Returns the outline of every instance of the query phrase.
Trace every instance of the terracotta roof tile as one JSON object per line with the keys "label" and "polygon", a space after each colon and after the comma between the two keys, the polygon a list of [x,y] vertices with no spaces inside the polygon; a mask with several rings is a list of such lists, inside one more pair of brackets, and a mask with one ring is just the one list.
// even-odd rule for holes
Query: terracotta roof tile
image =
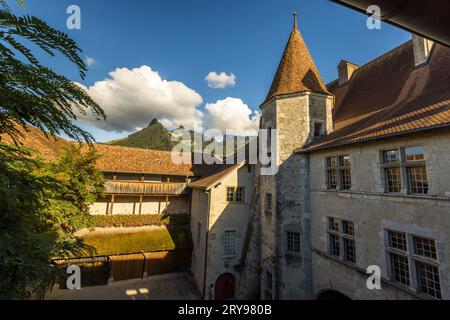
{"label": "terracotta roof tile", "polygon": [[[40,156],[43,160],[51,162],[57,160],[60,155],[61,149],[70,146],[69,142],[59,137],[53,136],[49,134],[45,135],[42,131],[34,127],[30,126],[27,127],[28,132],[21,127],[17,125],[16,127],[19,131],[21,135],[17,140],[19,146],[27,147],[39,152]],[[15,143],[9,136],[5,134],[6,135],[0,135],[0,142],[12,145]]]}
{"label": "terracotta roof tile", "polygon": [[100,155],[97,165],[98,169],[107,172],[138,173],[147,173],[160,174],[194,176],[201,175],[202,166],[197,166],[190,164],[179,164],[175,165],[172,160],[172,153],[170,152],[151,150],[96,144],[94,147]]}
{"label": "terracotta roof tile", "polygon": [[240,167],[244,164],[240,163],[242,164],[216,166],[215,170],[210,172],[205,177],[188,184],[188,187],[202,189],[208,189],[213,186],[229,174]]}
{"label": "terracotta roof tile", "polygon": [[295,27],[290,36],[271,87],[264,103],[268,101],[272,98],[279,95],[289,94],[307,91],[319,93],[329,94],[327,89],[322,80],[320,75],[301,34],[299,30]]}
{"label": "terracotta roof tile", "polygon": [[351,79],[347,84],[341,87],[332,82],[329,88],[335,96],[335,106],[333,111],[334,131],[327,136],[304,149],[298,151],[303,152],[329,148],[347,144],[376,139],[394,135],[399,135],[437,127],[450,126],[450,48],[437,44],[432,51],[432,55],[428,63],[424,67],[414,68],[412,41],[408,41],[404,44],[381,56],[356,70]]}
{"label": "terracotta roof tile", "polygon": [[[102,171],[106,172],[139,173],[202,177],[217,169],[218,165],[194,164],[174,164],[172,160],[172,153],[170,152],[141,149],[106,145],[97,143],[94,147],[101,157],[97,162],[97,168]],[[46,161],[55,161],[61,156],[61,149],[69,147],[72,145],[79,145],[79,142],[69,142],[59,137],[47,136],[40,130],[28,125],[28,132],[18,127],[23,136],[18,139],[19,144],[36,150],[41,158]],[[5,135],[0,137],[3,143],[13,144],[13,141]],[[84,145],[83,150],[88,150],[88,146]]]}

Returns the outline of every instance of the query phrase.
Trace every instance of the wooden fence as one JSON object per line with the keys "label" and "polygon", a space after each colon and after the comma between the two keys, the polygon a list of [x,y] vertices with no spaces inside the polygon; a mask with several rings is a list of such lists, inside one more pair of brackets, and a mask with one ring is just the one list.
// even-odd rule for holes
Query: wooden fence
{"label": "wooden fence", "polygon": [[[192,250],[178,250],[174,251],[146,252],[106,256],[81,259],[73,259],[61,261],[55,261],[56,265],[64,270],[69,266],[75,265],[80,267],[81,275],[81,283],[82,287],[105,285],[113,281],[119,281],[143,278],[150,276],[157,275],[180,272],[186,272],[190,271],[191,259]],[[61,289],[66,289],[66,283],[68,275],[60,279],[59,284]]]}

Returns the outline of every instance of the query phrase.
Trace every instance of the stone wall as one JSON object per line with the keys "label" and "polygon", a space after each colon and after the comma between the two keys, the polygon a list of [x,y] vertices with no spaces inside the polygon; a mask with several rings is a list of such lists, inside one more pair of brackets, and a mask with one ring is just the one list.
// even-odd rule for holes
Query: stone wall
{"label": "stone wall", "polygon": [[[199,289],[203,292],[205,269],[204,271],[206,238],[205,232],[208,231],[206,282],[205,299],[214,299],[216,280],[223,274],[228,273],[234,275],[236,287],[236,298],[241,299],[249,297],[254,297],[257,285],[257,279],[246,280],[245,285],[241,286],[241,279],[242,275],[239,269],[241,262],[242,252],[250,219],[250,209],[254,190],[255,172],[254,166],[249,170],[247,165],[243,166],[229,174],[209,191],[211,199],[208,206],[208,194],[201,190],[193,190],[192,199],[192,212],[191,227],[194,244],[192,267],[193,274]],[[236,231],[236,254],[224,256],[224,237],[225,231]],[[228,187],[245,187],[244,203],[236,203],[228,202],[226,196]],[[198,223],[201,224],[201,234],[198,236]]]}
{"label": "stone wall", "polygon": [[205,256],[206,240],[206,233],[207,217],[209,213],[209,194],[203,191],[204,190],[193,189],[191,199],[192,202],[191,207],[191,229],[193,245],[192,261],[191,269],[194,280],[200,292],[204,291]]}
{"label": "stone wall", "polygon": [[[330,288],[341,292],[353,299],[394,299],[427,298],[417,292],[417,281],[411,268],[412,282],[410,288],[404,288],[390,281],[390,273],[387,250],[387,230],[397,231],[436,240],[442,295],[443,299],[450,299],[450,246],[448,240],[450,233],[450,130],[443,129],[389,140],[359,144],[328,151],[316,152],[311,155],[311,199],[312,221],[312,242],[313,250],[317,250],[313,257],[313,272],[314,294]],[[388,149],[413,146],[424,146],[429,186],[429,195],[417,196],[402,194],[385,194],[384,181],[381,165],[381,152]],[[350,220],[355,223],[356,265],[348,265],[336,261],[328,255],[327,216]],[[332,155],[351,155],[351,167],[352,189],[348,191],[326,191],[326,183],[325,158]],[[384,282],[382,291],[369,291],[365,284],[368,276],[358,270],[366,270],[369,265],[380,265]]]}
{"label": "stone wall", "polygon": [[[261,241],[261,266],[263,270],[261,281],[261,296],[265,298],[286,299],[309,299],[312,295],[310,215],[309,196],[309,162],[307,156],[294,154],[294,150],[302,147],[314,139],[312,132],[316,122],[322,123],[326,131],[332,131],[331,107],[332,103],[331,97],[308,93],[301,93],[278,98],[263,106],[262,127],[278,129],[278,144],[277,163],[279,167],[278,175],[272,176],[262,176],[260,189]],[[300,234],[300,253],[292,254],[287,252],[287,232],[295,232]],[[273,196],[273,208],[272,212],[265,211],[265,201],[267,192]],[[274,275],[273,290],[269,291],[266,275],[268,271]]]}

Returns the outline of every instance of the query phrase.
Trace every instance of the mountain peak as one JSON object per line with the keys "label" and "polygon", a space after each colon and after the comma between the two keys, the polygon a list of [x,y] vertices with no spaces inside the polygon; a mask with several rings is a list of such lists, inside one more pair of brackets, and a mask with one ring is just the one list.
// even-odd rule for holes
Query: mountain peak
{"label": "mountain peak", "polygon": [[154,118],[156,119],[153,119],[150,123],[148,127],[155,126],[153,125],[161,124],[158,119]]}

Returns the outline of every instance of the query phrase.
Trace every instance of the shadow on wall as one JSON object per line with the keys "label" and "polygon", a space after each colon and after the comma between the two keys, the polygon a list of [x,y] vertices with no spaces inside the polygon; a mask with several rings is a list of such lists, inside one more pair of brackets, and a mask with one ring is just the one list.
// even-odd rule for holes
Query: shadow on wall
{"label": "shadow on wall", "polygon": [[[243,253],[243,249],[250,236],[253,234],[249,228],[251,220],[250,207],[252,206],[254,189],[254,166],[249,170],[247,166],[243,166],[238,171],[236,180],[232,174],[225,178],[211,190],[212,200],[209,215],[209,231],[206,235],[208,205],[206,192],[199,190],[194,190],[193,199],[192,221],[191,225],[194,245],[193,264],[192,268],[197,285],[200,291],[204,293],[205,299],[227,300],[236,298],[257,299],[259,291],[259,276],[254,265],[241,262],[247,257]],[[227,187],[235,188],[240,187],[245,187],[244,203],[233,202],[227,201]],[[205,240],[208,239],[208,249],[205,254]],[[234,248],[234,253],[228,252],[230,246]],[[205,255],[207,261],[205,278]],[[202,232],[198,236],[198,226]],[[246,277],[250,272],[252,279]],[[256,254],[257,249],[251,252]],[[225,245],[229,246],[227,251]]]}

